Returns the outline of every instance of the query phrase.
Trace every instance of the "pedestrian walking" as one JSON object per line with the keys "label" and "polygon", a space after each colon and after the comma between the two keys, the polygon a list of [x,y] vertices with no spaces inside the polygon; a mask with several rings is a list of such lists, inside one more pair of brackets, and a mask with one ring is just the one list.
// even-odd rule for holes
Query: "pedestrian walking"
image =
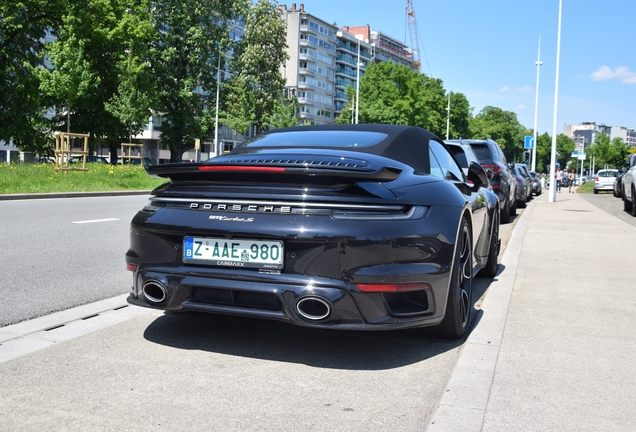
{"label": "pedestrian walking", "polygon": [[556,181],[556,187],[558,192],[560,193],[561,186],[563,181],[563,170],[560,169],[560,165],[558,162],[556,165],[556,173],[555,177]]}
{"label": "pedestrian walking", "polygon": [[571,169],[571,170],[567,177],[568,179],[568,189],[569,193],[573,193],[572,188],[575,178],[575,174],[574,169]]}

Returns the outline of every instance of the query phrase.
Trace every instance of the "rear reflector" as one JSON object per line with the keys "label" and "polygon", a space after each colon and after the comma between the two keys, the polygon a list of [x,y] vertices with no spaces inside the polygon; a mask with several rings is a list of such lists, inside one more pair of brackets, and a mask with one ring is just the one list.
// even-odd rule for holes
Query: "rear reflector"
{"label": "rear reflector", "polygon": [[128,263],[126,263],[126,269],[133,272],[136,271],[138,266],[134,264]]}
{"label": "rear reflector", "polygon": [[276,172],[284,172],[286,169],[283,167],[274,167],[252,166],[222,166],[220,165],[216,166],[213,165],[209,166],[198,166],[199,171],[237,171]]}
{"label": "rear reflector", "polygon": [[421,290],[430,289],[430,285],[423,283],[404,283],[400,284],[356,284],[356,287],[362,292],[370,293],[389,292],[401,292],[416,291]]}

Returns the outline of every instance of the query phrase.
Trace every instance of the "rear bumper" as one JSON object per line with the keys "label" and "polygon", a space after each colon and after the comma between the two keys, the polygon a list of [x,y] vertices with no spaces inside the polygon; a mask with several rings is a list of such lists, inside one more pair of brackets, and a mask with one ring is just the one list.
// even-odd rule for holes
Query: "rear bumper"
{"label": "rear bumper", "polygon": [[172,311],[195,311],[279,320],[302,326],[356,330],[381,330],[419,327],[439,324],[442,319],[448,285],[447,274],[435,272],[430,267],[431,273],[420,278],[433,281],[428,289],[399,293],[362,293],[352,286],[341,281],[292,275],[254,274],[237,279],[236,270],[232,278],[226,278],[224,274],[202,273],[196,274],[190,269],[183,268],[170,271],[158,268],[138,270],[134,275],[134,283],[128,298],[129,303],[139,306]]}

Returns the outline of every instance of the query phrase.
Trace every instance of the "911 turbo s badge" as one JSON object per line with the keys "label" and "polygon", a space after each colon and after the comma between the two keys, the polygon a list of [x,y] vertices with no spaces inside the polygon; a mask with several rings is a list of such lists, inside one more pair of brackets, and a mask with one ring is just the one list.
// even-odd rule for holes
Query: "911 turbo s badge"
{"label": "911 turbo s badge", "polygon": [[214,220],[232,222],[254,222],[254,218],[246,218],[236,217],[216,216],[209,216],[209,220]]}

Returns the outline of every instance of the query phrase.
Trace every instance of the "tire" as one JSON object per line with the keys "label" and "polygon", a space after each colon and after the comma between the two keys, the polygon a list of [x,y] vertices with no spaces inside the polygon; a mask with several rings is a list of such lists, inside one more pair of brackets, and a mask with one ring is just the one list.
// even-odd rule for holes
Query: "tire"
{"label": "tire", "polygon": [[467,220],[462,218],[459,234],[455,250],[448,296],[446,304],[445,316],[439,325],[434,328],[434,331],[437,336],[456,339],[462,337],[466,332],[470,319],[472,307],[472,238]]}
{"label": "tire", "polygon": [[632,186],[632,196],[630,213],[632,217],[636,217],[636,207],[635,203],[636,199],[635,192],[634,188]]}
{"label": "tire", "polygon": [[504,206],[500,211],[500,220],[502,224],[506,224],[510,222],[510,203],[508,199],[506,199],[506,202]]}
{"label": "tire", "polygon": [[517,207],[520,208],[526,208],[527,204],[527,203],[526,199],[522,199],[524,200],[517,201]]}
{"label": "tire", "polygon": [[511,203],[510,210],[510,212],[509,212],[511,216],[515,216],[517,213],[517,206],[516,201],[513,203]]}
{"label": "tire", "polygon": [[498,267],[498,256],[500,243],[499,242],[499,221],[497,217],[497,212],[493,212],[493,217],[494,217],[489,250],[487,261],[485,267],[481,270],[480,275],[486,277],[494,278],[496,275]]}
{"label": "tire", "polygon": [[623,192],[622,198],[624,207],[624,211],[630,213],[632,212],[632,208],[633,208],[632,202],[627,199],[624,193]]}
{"label": "tire", "polygon": [[596,189],[594,189],[593,193],[596,194],[598,194],[598,190]]}

